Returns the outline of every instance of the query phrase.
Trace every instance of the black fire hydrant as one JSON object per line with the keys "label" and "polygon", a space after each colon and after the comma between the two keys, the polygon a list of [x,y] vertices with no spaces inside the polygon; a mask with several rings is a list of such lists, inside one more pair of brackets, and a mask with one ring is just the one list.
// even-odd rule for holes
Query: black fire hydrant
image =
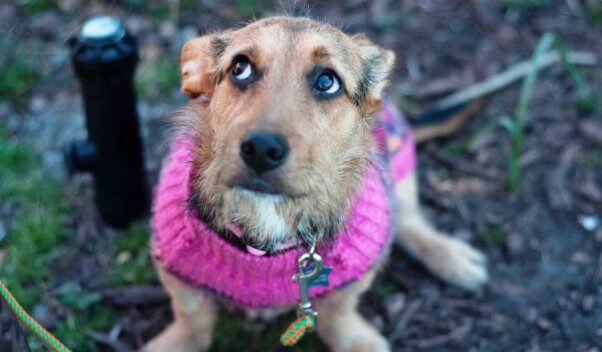
{"label": "black fire hydrant", "polygon": [[83,95],[88,135],[88,140],[75,142],[64,147],[65,160],[70,173],[81,172],[93,172],[95,187],[95,201],[101,216],[107,224],[117,227],[126,226],[132,221],[146,214],[149,206],[149,197],[145,174],[142,142],[139,133],[139,125],[133,79],[135,69],[139,59],[135,40],[118,19],[108,16],[98,16],[85,21],[78,33],[69,39],[68,43],[71,53],[72,64],[79,79]]}

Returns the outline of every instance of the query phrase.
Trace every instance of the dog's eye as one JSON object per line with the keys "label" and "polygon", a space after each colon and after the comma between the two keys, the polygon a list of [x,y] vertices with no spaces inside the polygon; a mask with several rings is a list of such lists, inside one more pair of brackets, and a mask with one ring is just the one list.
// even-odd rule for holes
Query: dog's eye
{"label": "dog's eye", "polygon": [[251,64],[247,58],[243,56],[237,58],[232,67],[231,75],[234,80],[239,81],[244,81],[249,79],[253,73],[253,69]]}
{"label": "dog's eye", "polygon": [[330,95],[337,93],[340,89],[341,85],[338,78],[334,72],[329,71],[325,71],[318,76],[314,85],[314,89],[320,93]]}

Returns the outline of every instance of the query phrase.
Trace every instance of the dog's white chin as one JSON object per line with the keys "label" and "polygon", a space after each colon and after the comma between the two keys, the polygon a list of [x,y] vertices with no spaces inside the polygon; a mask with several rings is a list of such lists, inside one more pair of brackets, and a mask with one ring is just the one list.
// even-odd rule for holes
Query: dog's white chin
{"label": "dog's white chin", "polygon": [[284,198],[282,195],[275,195],[237,188],[235,191],[251,204],[254,209],[253,217],[255,220],[252,229],[245,229],[250,230],[256,235],[259,243],[277,243],[283,241],[286,237],[291,227],[284,221],[282,216],[278,213],[277,208],[278,203],[282,202]]}
{"label": "dog's white chin", "polygon": [[269,200],[275,204],[283,200],[283,196],[279,194],[274,194],[259,192],[242,188],[235,188],[236,192],[237,192],[254,203],[261,202]]}

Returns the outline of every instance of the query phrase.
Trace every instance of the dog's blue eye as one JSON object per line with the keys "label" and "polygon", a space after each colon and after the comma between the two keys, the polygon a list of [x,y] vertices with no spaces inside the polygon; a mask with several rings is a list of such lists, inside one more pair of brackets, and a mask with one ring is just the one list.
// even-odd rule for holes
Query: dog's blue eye
{"label": "dog's blue eye", "polygon": [[329,94],[333,94],[337,93],[340,89],[340,83],[338,77],[332,72],[325,72],[320,74],[317,79],[315,83],[314,87],[318,92]]}
{"label": "dog's blue eye", "polygon": [[246,57],[240,57],[236,59],[236,61],[232,69],[232,76],[234,80],[240,81],[244,81],[250,78],[253,72],[252,66]]}

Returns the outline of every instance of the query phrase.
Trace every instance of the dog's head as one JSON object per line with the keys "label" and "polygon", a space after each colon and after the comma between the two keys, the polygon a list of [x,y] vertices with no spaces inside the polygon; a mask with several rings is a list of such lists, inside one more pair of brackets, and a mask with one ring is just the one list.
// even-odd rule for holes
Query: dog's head
{"label": "dog's head", "polygon": [[181,62],[182,91],[195,100],[178,116],[184,130],[193,132],[197,145],[195,163],[199,170],[197,182],[197,203],[204,217],[221,230],[234,223],[245,231],[244,241],[272,251],[282,242],[294,239],[317,240],[333,237],[348,211],[349,201],[357,190],[367,165],[371,142],[371,125],[380,108],[381,95],[394,61],[394,54],[375,45],[364,35],[349,36],[332,26],[304,18],[274,17],[252,23],[240,29],[212,34],[190,40],[183,46]]}

